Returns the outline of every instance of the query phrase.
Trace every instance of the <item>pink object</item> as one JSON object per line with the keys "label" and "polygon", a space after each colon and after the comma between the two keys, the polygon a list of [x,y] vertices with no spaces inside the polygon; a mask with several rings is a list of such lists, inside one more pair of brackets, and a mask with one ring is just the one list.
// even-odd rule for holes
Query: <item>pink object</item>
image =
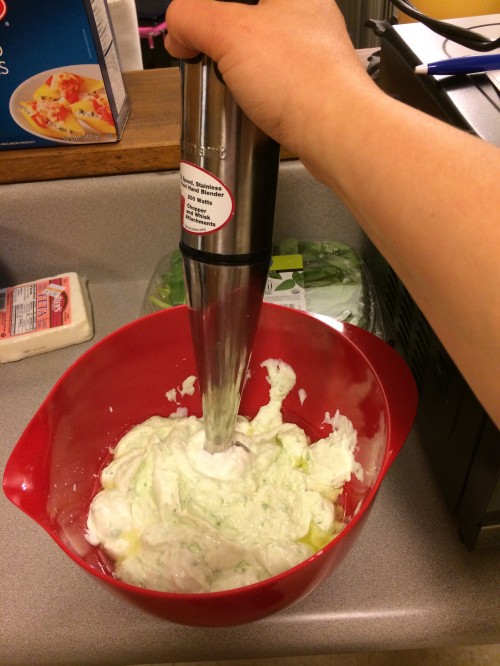
{"label": "pink object", "polygon": [[[112,577],[112,565],[100,550],[91,546],[84,538],[89,502],[99,487],[98,474],[110,458],[110,449],[130,427],[155,414],[167,416],[177,407],[164,394],[196,371],[186,306],[177,307],[136,320],[104,338],[79,358],[57,382],[25,430],[10,457],[4,475],[4,491],[8,498],[47,531],[65,553],[99,582],[147,610],[176,623],[200,626],[227,626],[256,620],[296,603],[320,584],[336,567],[356,539],[381,482],[399,452],[411,428],[417,405],[416,387],[408,367],[393,349],[370,333],[348,324],[328,325],[307,314],[276,305],[264,304],[250,364],[251,376],[244,391],[240,413],[251,417],[268,401],[269,385],[260,362],[273,357],[290,363],[297,375],[297,385],[283,403],[284,420],[298,423],[314,441],[330,432],[330,426],[323,423],[326,411],[333,415],[337,409],[351,420],[358,432],[358,459],[366,470],[363,483],[353,477],[341,496],[348,523],[340,535],[319,552],[292,569],[254,585],[222,592],[201,594],[161,593],[131,586]],[[199,391],[182,399],[190,414],[201,415],[200,395]],[[308,395],[301,405],[298,388]]]}
{"label": "pink object", "polygon": [[140,39],[147,39],[150,49],[154,49],[154,38],[160,35],[166,31],[166,23],[162,22],[154,26],[139,26],[139,35]]}

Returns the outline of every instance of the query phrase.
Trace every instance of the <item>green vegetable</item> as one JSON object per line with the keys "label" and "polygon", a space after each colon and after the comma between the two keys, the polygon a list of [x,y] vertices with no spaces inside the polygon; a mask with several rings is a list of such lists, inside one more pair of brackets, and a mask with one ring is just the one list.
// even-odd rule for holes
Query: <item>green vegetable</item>
{"label": "green vegetable", "polygon": [[[301,278],[304,288],[327,286],[337,284],[360,284],[362,279],[361,270],[362,263],[360,258],[352,248],[344,243],[328,241],[318,242],[304,242],[294,238],[286,238],[274,251],[274,255],[291,254],[301,254],[303,258],[303,272]],[[299,278],[294,275],[295,281],[300,285]]]}
{"label": "green vegetable", "polygon": [[295,271],[292,273],[292,277],[295,282],[298,286],[304,287],[305,286],[304,281],[304,276],[303,271]]}
{"label": "green vegetable", "polygon": [[287,253],[300,254],[302,259],[303,270],[294,272],[292,276],[296,283],[305,288],[305,303],[308,311],[337,318],[371,330],[375,322],[371,319],[376,315],[371,302],[374,297],[363,261],[354,249],[350,246],[338,241],[305,242],[291,236],[273,248],[273,256],[279,256]]}
{"label": "green vegetable", "polygon": [[162,274],[159,282],[155,287],[149,297],[150,302],[157,308],[166,308],[187,303],[186,299],[181,251],[177,250],[172,253],[170,261],[169,271]]}

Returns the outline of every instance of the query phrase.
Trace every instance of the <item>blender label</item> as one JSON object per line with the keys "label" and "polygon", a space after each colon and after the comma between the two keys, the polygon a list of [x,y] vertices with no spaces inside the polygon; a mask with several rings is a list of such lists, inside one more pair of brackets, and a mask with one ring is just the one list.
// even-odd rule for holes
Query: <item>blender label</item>
{"label": "blender label", "polygon": [[264,295],[264,302],[275,303],[295,309],[307,311],[304,285],[303,262],[303,256],[300,254],[284,255],[273,256],[271,265],[266,283]]}
{"label": "blender label", "polygon": [[181,161],[180,168],[181,192],[181,220],[183,228],[190,233],[199,234],[207,234],[220,230],[234,217],[235,203],[233,195],[223,182],[211,173],[198,166],[185,161]]}

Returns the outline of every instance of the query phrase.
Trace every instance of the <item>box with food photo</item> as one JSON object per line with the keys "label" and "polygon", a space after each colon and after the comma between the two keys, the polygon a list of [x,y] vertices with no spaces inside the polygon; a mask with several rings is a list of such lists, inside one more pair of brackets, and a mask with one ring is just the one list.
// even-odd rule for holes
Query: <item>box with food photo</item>
{"label": "box with food photo", "polygon": [[121,72],[111,24],[105,0],[61,0],[56,4],[46,0],[39,0],[35,14],[30,0],[0,1],[0,134],[0,149],[7,150],[22,148],[113,142],[120,140],[128,115],[130,104]]}

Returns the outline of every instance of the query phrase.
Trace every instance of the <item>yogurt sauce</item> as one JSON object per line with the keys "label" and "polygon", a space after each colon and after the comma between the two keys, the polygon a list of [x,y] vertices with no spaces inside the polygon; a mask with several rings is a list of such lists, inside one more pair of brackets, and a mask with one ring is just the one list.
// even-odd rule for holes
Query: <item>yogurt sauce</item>
{"label": "yogurt sauce", "polygon": [[271,399],[252,420],[238,416],[234,445],[224,452],[211,454],[204,450],[205,434],[203,420],[193,416],[152,417],[131,429],[116,446],[113,460],[101,473],[102,489],[94,498],[89,509],[87,539],[92,545],[100,545],[115,561],[115,576],[135,586],[169,592],[198,593],[230,589],[254,583],[293,567],[326,545],[342,528],[342,523],[336,519],[334,502],[353,473],[362,478],[362,467],[355,461],[356,433],[350,421],[338,413],[333,417],[331,435],[310,445],[304,431],[294,424],[282,423],[281,404],[296,383],[294,370],[282,361],[270,359],[261,364],[267,368]]}

